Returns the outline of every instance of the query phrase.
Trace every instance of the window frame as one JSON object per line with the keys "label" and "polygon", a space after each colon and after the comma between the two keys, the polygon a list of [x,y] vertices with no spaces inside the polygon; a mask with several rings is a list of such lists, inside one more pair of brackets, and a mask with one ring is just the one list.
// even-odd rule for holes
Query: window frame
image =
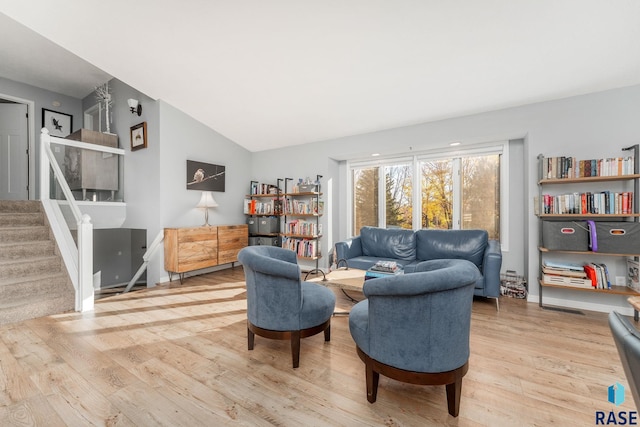
{"label": "window frame", "polygon": [[348,186],[349,190],[346,198],[347,204],[347,230],[353,230],[354,219],[353,214],[353,170],[371,167],[378,167],[378,222],[382,228],[386,228],[386,203],[380,202],[385,200],[385,166],[408,164],[412,167],[413,175],[412,185],[414,190],[412,196],[413,209],[412,222],[412,230],[420,229],[422,209],[417,209],[421,204],[421,191],[415,191],[416,188],[420,188],[420,175],[415,173],[419,170],[420,161],[429,160],[453,160],[453,177],[454,189],[453,202],[454,208],[453,221],[454,229],[459,229],[461,225],[461,210],[462,205],[460,185],[461,158],[495,154],[500,155],[500,239],[502,251],[508,251],[509,243],[509,211],[508,207],[509,183],[509,141],[498,141],[484,144],[479,144],[469,148],[447,149],[426,151],[409,155],[380,156],[373,159],[358,159],[346,162]]}

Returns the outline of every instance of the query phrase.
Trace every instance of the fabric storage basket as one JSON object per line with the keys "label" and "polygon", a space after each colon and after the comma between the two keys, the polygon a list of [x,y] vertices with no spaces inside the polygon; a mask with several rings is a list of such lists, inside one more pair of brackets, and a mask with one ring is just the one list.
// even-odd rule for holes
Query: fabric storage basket
{"label": "fabric storage basket", "polygon": [[248,233],[251,234],[257,234],[258,232],[258,219],[253,217],[249,217],[246,221],[248,226]]}
{"label": "fabric storage basket", "polygon": [[259,245],[276,246],[280,246],[279,240],[278,237],[258,237],[257,240],[257,244]]}
{"label": "fabric storage basket", "polygon": [[274,216],[275,217],[265,217],[259,218],[258,223],[258,234],[269,234],[278,232],[278,222],[279,218]]}
{"label": "fabric storage basket", "polygon": [[582,221],[543,221],[542,226],[542,241],[543,245],[546,249],[553,250],[580,251],[588,251],[588,228],[586,222]]}
{"label": "fabric storage basket", "polygon": [[591,232],[594,241],[593,250],[598,252],[624,254],[640,254],[640,223],[634,222],[607,222],[593,221],[588,224],[593,229],[595,226],[595,232]]}

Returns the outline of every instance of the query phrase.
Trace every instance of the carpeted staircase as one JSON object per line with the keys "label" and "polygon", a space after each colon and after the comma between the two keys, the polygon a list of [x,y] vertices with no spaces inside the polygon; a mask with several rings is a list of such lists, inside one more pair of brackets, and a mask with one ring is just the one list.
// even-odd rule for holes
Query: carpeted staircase
{"label": "carpeted staircase", "polygon": [[3,324],[65,312],[73,310],[75,295],[73,287],[48,225],[40,201],[0,201],[0,324]]}

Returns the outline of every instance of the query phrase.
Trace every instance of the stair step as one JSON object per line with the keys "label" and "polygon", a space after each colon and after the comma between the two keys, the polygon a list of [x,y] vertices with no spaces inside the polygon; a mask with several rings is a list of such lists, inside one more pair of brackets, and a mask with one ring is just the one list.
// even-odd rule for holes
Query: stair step
{"label": "stair step", "polygon": [[65,272],[59,272],[47,274],[38,274],[27,277],[16,277],[0,279],[0,308],[13,305],[16,300],[23,304],[25,299],[31,298],[35,301],[68,294],[69,293],[74,294],[73,286],[70,282]]}
{"label": "stair step", "polygon": [[18,242],[4,243],[0,243],[0,261],[9,260],[15,260],[28,257],[37,257],[53,255],[55,250],[55,245],[53,241],[48,240],[46,241]]}
{"label": "stair step", "polygon": [[14,201],[4,200],[0,202],[0,212],[7,213],[14,213],[37,212],[41,212],[42,210],[40,201]]}
{"label": "stair step", "polygon": [[40,201],[0,201],[0,325],[75,310],[75,292],[61,258],[57,253],[55,242],[52,236]]}
{"label": "stair step", "polygon": [[67,296],[58,296],[48,299],[36,301],[28,301],[16,302],[15,304],[7,306],[0,304],[0,325],[17,322],[25,320],[56,314],[73,311],[75,307],[74,298],[72,294],[71,297]]}
{"label": "stair step", "polygon": [[46,256],[44,257],[37,257],[15,260],[6,260],[0,261],[0,279],[24,278],[41,274],[56,273],[62,271],[62,266],[61,259],[57,256]]}
{"label": "stair step", "polygon": [[0,227],[7,227],[40,226],[44,225],[44,215],[42,212],[30,213],[8,213],[0,212]]}
{"label": "stair step", "polygon": [[49,232],[49,228],[43,225],[41,226],[17,227],[0,227],[0,243],[2,243],[32,241],[44,241],[50,239]]}

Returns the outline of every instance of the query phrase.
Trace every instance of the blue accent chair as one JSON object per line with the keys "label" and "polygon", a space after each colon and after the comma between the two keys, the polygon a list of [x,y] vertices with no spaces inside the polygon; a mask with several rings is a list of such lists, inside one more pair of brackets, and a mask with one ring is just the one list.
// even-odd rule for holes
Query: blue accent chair
{"label": "blue accent chair", "polygon": [[640,332],[633,326],[629,320],[617,312],[614,311],[609,314],[608,318],[609,324],[627,380],[629,384],[633,398],[637,408],[640,408]]}
{"label": "blue accent chair", "polygon": [[362,290],[366,298],[352,308],[349,317],[350,332],[356,344],[358,354],[365,364],[367,398],[370,403],[376,402],[379,375],[408,383],[426,385],[446,385],[449,414],[457,418],[459,412],[462,378],[468,371],[470,324],[474,287],[481,276],[477,267],[470,260],[428,260],[418,264],[414,273],[367,280]]}
{"label": "blue accent chair", "polygon": [[270,339],[290,340],[294,368],[299,367],[300,339],[324,332],[325,341],[330,341],[330,324],[336,301],[334,292],[323,286],[301,280],[301,272],[295,252],[283,248],[265,245],[244,247],[237,256],[244,268],[247,292],[247,309],[248,349],[253,351],[255,334]]}

